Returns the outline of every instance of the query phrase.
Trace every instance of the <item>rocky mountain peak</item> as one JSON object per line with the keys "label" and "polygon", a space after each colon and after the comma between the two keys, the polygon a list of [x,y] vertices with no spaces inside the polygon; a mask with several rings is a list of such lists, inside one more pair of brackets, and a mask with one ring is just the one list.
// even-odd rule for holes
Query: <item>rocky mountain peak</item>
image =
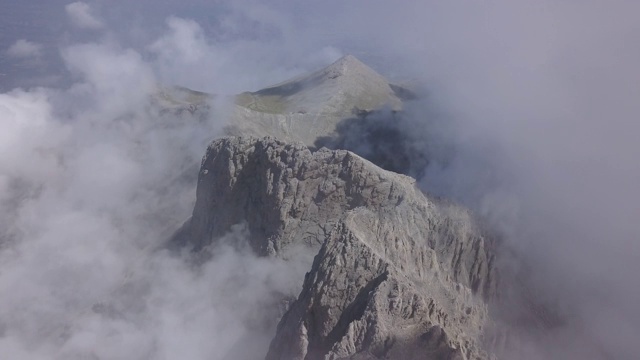
{"label": "rocky mountain peak", "polygon": [[361,113],[381,109],[389,109],[398,110],[402,109],[403,100],[399,94],[400,87],[393,85],[384,77],[352,55],[346,55],[327,67],[257,91],[242,93],[236,97],[237,108],[232,118],[229,135],[251,135],[260,136],[269,135],[288,140],[302,141],[309,146],[313,146],[316,140],[321,137],[333,136],[339,123],[356,117]]}
{"label": "rocky mountain peak", "polygon": [[301,266],[296,267],[302,286],[299,293],[282,294],[277,303],[260,310],[268,315],[259,332],[275,334],[264,354],[268,360],[359,359],[425,359],[445,360],[492,359],[485,346],[485,331],[494,324],[488,306],[498,293],[495,239],[472,213],[461,206],[427,196],[418,189],[413,178],[386,170],[350,151],[316,146],[318,138],[333,136],[348,123],[372,121],[373,116],[360,116],[359,111],[401,107],[403,101],[394,87],[383,76],[349,54],[325,68],[258,91],[238,95],[229,136],[214,140],[209,146],[200,167],[193,215],[173,237],[173,246],[190,248],[202,260],[239,223],[249,232],[246,239],[255,255],[283,260],[302,259]]}
{"label": "rocky mountain peak", "polygon": [[346,69],[350,67],[359,67],[370,68],[354,56],[350,54],[348,54],[341,57],[328,67],[329,68],[335,68]]}
{"label": "rocky mountain peak", "polygon": [[370,82],[379,82],[381,81],[388,84],[388,82],[384,77],[352,55],[346,55],[320,71],[325,75],[324,79],[335,79],[342,76],[353,77],[353,81]]}
{"label": "rocky mountain peak", "polygon": [[191,246],[196,252],[206,249],[236,224],[245,222],[250,234],[249,242],[257,255],[285,259],[301,251],[316,254],[308,274],[299,274],[305,283],[296,300],[290,299],[288,310],[280,320],[266,359],[419,359],[425,352],[432,354],[434,359],[485,359],[489,356],[483,351],[482,330],[489,323],[487,299],[496,294],[496,280],[492,238],[485,234],[469,211],[456,205],[439,202],[426,196],[417,188],[412,178],[385,170],[349,151],[323,149],[312,151],[301,143],[283,141],[270,137],[225,137],[211,143],[203,160],[198,180],[197,199],[192,218],[174,238],[175,243]]}

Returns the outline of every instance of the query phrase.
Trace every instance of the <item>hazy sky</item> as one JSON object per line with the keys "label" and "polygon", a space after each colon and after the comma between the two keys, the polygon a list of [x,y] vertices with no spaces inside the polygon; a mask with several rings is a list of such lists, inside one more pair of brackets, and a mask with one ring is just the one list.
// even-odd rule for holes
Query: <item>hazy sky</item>
{"label": "hazy sky", "polygon": [[[241,315],[272,298],[274,290],[296,294],[301,279],[285,276],[287,264],[253,257],[244,249],[227,248],[200,273],[194,274],[182,261],[152,249],[191,212],[194,184],[179,181],[185,163],[197,161],[226,120],[223,108],[200,122],[162,117],[147,106],[147,95],[159,82],[222,94],[252,90],[325,65],[349,52],[392,78],[422,83],[430,97],[409,107],[411,137],[437,135],[457,150],[448,167],[431,167],[421,183],[425,190],[455,198],[480,212],[500,228],[532,269],[538,294],[570,315],[566,325],[550,333],[555,344],[526,350],[528,357],[568,359],[637,359],[636,341],[640,338],[640,238],[640,168],[638,143],[640,103],[639,3],[632,1],[563,0],[511,1],[276,1],[17,1],[2,0],[0,18],[0,234],[0,353],[19,359],[102,358],[219,359],[247,334],[253,318]],[[271,334],[263,334],[253,355],[260,353]],[[296,264],[296,273],[304,273],[304,265]]]}

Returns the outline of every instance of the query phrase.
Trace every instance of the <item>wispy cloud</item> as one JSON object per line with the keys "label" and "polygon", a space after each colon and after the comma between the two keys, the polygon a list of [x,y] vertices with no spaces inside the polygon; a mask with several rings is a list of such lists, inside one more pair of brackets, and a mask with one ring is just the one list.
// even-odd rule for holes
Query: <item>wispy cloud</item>
{"label": "wispy cloud", "polygon": [[92,14],[92,10],[89,4],[82,2],[75,2],[67,5],[65,8],[67,14],[74,25],[80,28],[87,29],[100,29],[104,27],[104,24],[96,17]]}
{"label": "wispy cloud", "polygon": [[39,58],[42,54],[42,45],[37,43],[31,42],[24,39],[18,40],[12,45],[7,49],[7,55],[17,58]]}
{"label": "wispy cloud", "polygon": [[[255,89],[326,64],[342,53],[354,53],[385,73],[421,80],[430,96],[406,109],[412,150],[434,138],[455,150],[442,166],[430,166],[422,183],[426,190],[455,198],[475,208],[499,226],[530,267],[538,296],[558,305],[568,321],[561,328],[549,331],[548,342],[531,350],[539,358],[603,358],[633,358],[640,333],[640,296],[634,275],[639,273],[638,212],[638,107],[640,54],[633,42],[640,36],[638,3],[619,1],[540,1],[527,3],[498,0],[470,3],[409,1],[398,4],[385,1],[269,2],[246,1],[229,3],[175,0],[161,3],[116,1],[68,4],[65,11],[75,28],[104,30],[60,33],[62,60],[70,78],[69,86],[54,89],[14,90],[0,95],[0,226],[2,230],[0,260],[0,352],[11,358],[68,358],[78,354],[117,358],[216,358],[251,327],[240,312],[259,304],[250,302],[234,309],[237,293],[259,298],[269,292],[262,285],[271,275],[278,279],[274,289],[297,289],[291,278],[279,276],[285,264],[259,259],[234,248],[212,262],[202,274],[195,274],[177,259],[150,250],[190,214],[195,184],[182,180],[183,165],[198,161],[209,138],[217,134],[227,114],[215,111],[203,121],[160,114],[149,105],[148,96],[158,83],[182,85],[225,95]],[[30,56],[38,53],[40,40],[29,38],[14,53]]]}
{"label": "wispy cloud", "polygon": [[[239,352],[251,357],[264,352],[272,335],[275,314],[255,311],[272,305],[283,293],[294,297],[310,258],[299,257],[300,263],[258,258],[244,246],[247,234],[241,226],[230,232],[207,264],[194,270],[187,257],[162,251],[163,244],[191,213],[194,202],[197,166],[210,139],[220,134],[227,116],[224,99],[214,100],[196,115],[156,107],[162,76],[172,77],[170,67],[157,66],[165,54],[180,54],[179,65],[200,64],[212,48],[193,21],[171,18],[166,33],[150,43],[153,53],[129,47],[113,39],[91,40],[64,45],[59,52],[72,81],[66,88],[16,89],[0,95],[0,225],[0,288],[5,295],[0,301],[0,353],[11,359],[128,358],[173,359],[184,356],[193,359],[219,359]],[[174,35],[181,41],[161,40]]]}

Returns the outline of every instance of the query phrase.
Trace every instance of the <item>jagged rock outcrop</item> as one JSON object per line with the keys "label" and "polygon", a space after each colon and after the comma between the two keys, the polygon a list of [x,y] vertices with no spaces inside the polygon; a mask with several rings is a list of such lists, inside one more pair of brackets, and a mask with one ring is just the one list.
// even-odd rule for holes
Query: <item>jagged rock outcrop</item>
{"label": "jagged rock outcrop", "polygon": [[[487,308],[482,301],[473,296],[473,291],[451,278],[449,268],[459,266],[439,259],[449,256],[428,243],[429,239],[438,238],[438,216],[434,214],[425,218],[416,217],[411,206],[396,211],[375,212],[363,207],[349,212],[334,229],[315,259],[311,272],[307,274],[302,293],[282,319],[267,359],[380,359],[471,359],[488,358],[481,346],[482,330],[488,321]],[[473,247],[479,247],[483,240],[477,239]]]}
{"label": "jagged rock outcrop", "polygon": [[287,249],[301,244],[318,253],[311,270],[305,278],[303,291],[281,320],[267,359],[366,358],[408,359],[413,358],[456,359],[487,358],[482,349],[482,331],[488,321],[486,300],[496,294],[496,279],[492,243],[466,209],[450,204],[437,202],[424,196],[416,187],[412,178],[383,170],[349,151],[321,149],[312,153],[303,143],[287,143],[273,138],[227,137],[215,141],[209,146],[199,174],[196,205],[191,219],[176,237],[175,241],[191,244],[195,250],[203,249],[235,224],[246,221],[254,250],[263,256],[287,256]]}

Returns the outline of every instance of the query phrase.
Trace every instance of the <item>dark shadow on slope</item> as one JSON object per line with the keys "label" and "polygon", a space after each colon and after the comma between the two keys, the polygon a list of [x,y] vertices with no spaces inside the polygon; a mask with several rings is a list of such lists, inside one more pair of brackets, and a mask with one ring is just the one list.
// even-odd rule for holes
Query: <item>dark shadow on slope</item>
{"label": "dark shadow on slope", "polygon": [[323,148],[349,150],[370,161],[383,169],[411,176],[418,179],[423,176],[427,167],[433,159],[430,142],[423,129],[414,129],[410,120],[401,112],[384,110],[370,112],[362,110],[354,110],[354,117],[342,120],[336,128],[336,135],[321,137],[316,140],[314,144],[316,149]]}
{"label": "dark shadow on slope", "polygon": [[396,96],[403,101],[409,101],[416,100],[418,99],[418,95],[416,93],[409,89],[405,87],[397,85],[392,84],[388,84]]}
{"label": "dark shadow on slope", "polygon": [[356,321],[362,319],[369,303],[373,292],[384,282],[388,279],[389,273],[387,269],[386,271],[373,279],[362,288],[354,299],[343,311],[335,326],[323,340],[324,340],[322,344],[320,344],[322,354],[326,354],[330,352],[332,346],[340,341],[347,333],[351,324]]}
{"label": "dark shadow on slope", "polygon": [[299,82],[293,82],[278,86],[266,88],[252,93],[250,93],[254,95],[269,96],[278,96],[285,97],[293,95],[300,91],[304,88],[303,84]]}
{"label": "dark shadow on slope", "polygon": [[[320,86],[323,82],[332,80],[342,75],[338,74],[333,76],[328,76],[321,70],[302,79],[296,80],[292,80],[283,84],[277,85],[259,90],[250,94],[254,95],[267,96],[275,96],[286,97],[291,96],[305,89]],[[401,91],[400,89],[404,90],[402,87],[396,87]]]}

